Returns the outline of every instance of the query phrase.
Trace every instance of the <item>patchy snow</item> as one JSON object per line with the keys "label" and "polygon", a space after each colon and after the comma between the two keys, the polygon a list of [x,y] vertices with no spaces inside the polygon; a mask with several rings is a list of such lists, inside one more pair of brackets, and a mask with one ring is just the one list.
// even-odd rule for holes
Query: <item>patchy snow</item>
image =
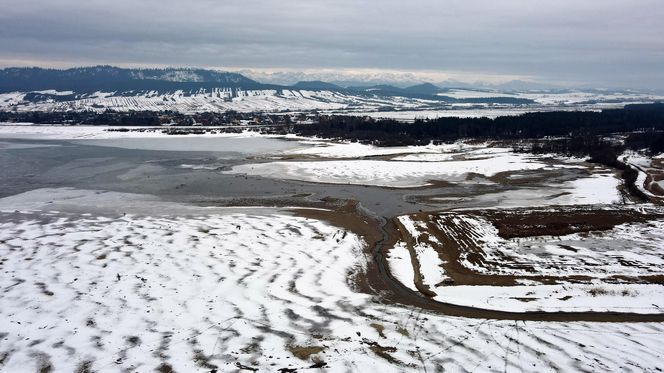
{"label": "patchy snow", "polygon": [[[393,119],[403,121],[409,121],[449,117],[468,118],[478,118],[483,117],[490,118],[494,118],[502,116],[512,116],[521,115],[529,112],[546,110],[542,108],[528,107],[516,108],[512,106],[488,105],[475,105],[469,109],[466,105],[457,105],[451,104],[438,109],[428,109],[387,111],[380,109],[373,111],[369,111],[365,110],[357,111],[347,109],[343,111],[335,110],[331,111],[332,114],[341,115],[368,116],[379,119]],[[555,110],[561,109],[556,106]],[[547,110],[554,110],[554,107]]]}
{"label": "patchy snow", "polygon": [[182,164],[178,167],[185,169],[200,170],[217,170],[227,165],[220,163],[214,163],[212,164]]}
{"label": "patchy snow", "polygon": [[210,128],[210,132],[203,134],[169,135],[168,130],[179,127],[159,128],[143,128],[139,131],[133,130],[128,130],[124,127],[88,126],[26,126],[0,125],[0,139],[55,140],[64,140],[73,141],[80,144],[131,149],[154,150],[219,152],[249,154],[253,155],[278,153],[293,149],[305,149],[310,146],[299,137],[293,136],[277,136],[265,135],[252,131],[246,131],[239,133],[231,133],[217,132],[217,129]]}
{"label": "patchy snow", "polygon": [[[0,237],[4,274],[0,282],[4,292],[0,328],[5,334],[2,346],[9,353],[3,365],[11,371],[41,363],[34,355],[39,352],[60,371],[74,371],[85,361],[92,361],[96,369],[104,370],[111,367],[152,370],[165,361],[179,372],[205,369],[197,354],[209,355],[222,370],[235,369],[235,361],[250,363],[262,352],[265,360],[260,365],[269,365],[268,355],[294,363],[285,344],[307,343],[307,338],[297,334],[324,320],[307,297],[317,296],[316,306],[328,309],[344,294],[349,305],[362,303],[368,296],[348,293],[347,274],[356,264],[355,253],[362,248],[356,236],[319,222],[281,214],[249,215],[237,213],[186,218],[124,216],[120,218],[80,217],[43,212],[38,214],[13,214],[4,216]],[[255,340],[266,324],[284,335],[265,335],[265,339]],[[323,283],[326,289],[324,298],[316,291]],[[298,319],[288,319],[288,311],[298,315]],[[253,343],[259,343],[255,352],[247,349]],[[338,270],[328,270],[333,262]]]}
{"label": "patchy snow", "polygon": [[440,96],[444,96],[451,97],[459,99],[470,98],[485,98],[508,97],[516,97],[516,95],[512,93],[507,92],[503,92],[495,90],[481,90],[459,89],[450,89],[438,94]]}
{"label": "patchy snow", "polygon": [[564,285],[504,286],[473,286],[467,285],[439,287],[435,289],[437,295],[435,299],[439,301],[458,305],[511,312],[621,312],[647,314],[660,314],[664,306],[664,286],[656,284],[566,284]]}
{"label": "patchy snow", "polygon": [[[130,94],[126,92],[119,95],[109,92],[96,92],[92,94],[83,94],[75,100],[67,101],[52,101],[28,102],[24,100],[25,93],[4,94],[0,99],[0,108],[7,110],[30,111],[38,110],[45,111],[81,111],[88,110],[102,112],[106,110],[125,111],[137,110],[152,111],[172,110],[187,113],[214,111],[229,111],[248,112],[261,111],[266,112],[325,110],[342,109],[360,101],[371,105],[371,100],[364,100],[360,97],[352,96],[330,91],[293,91],[285,90],[280,92],[273,90],[232,90],[228,88],[216,88],[211,90],[201,90],[191,94],[178,91],[161,94],[155,91],[147,91]],[[186,79],[186,77],[173,76],[172,80]]]}
{"label": "patchy snow", "polygon": [[[11,212],[0,213],[0,288],[3,292],[0,314],[0,368],[4,371],[147,371],[172,369],[183,372],[236,371],[244,367],[270,372],[282,368],[304,370],[323,360],[328,372],[377,372],[493,370],[540,372],[545,370],[576,371],[620,370],[627,365],[643,372],[661,367],[663,323],[522,322],[448,317],[405,306],[384,304],[379,298],[356,292],[348,281],[350,274],[361,270],[365,261],[361,240],[353,234],[319,221],[293,216],[281,209],[209,209],[192,206],[173,205],[149,198],[142,204],[138,195],[111,196],[115,193],[64,190],[60,197],[41,191],[0,201]],[[42,208],[58,208],[63,212],[35,211],[13,212],[17,208],[39,208],[34,199],[53,199],[53,203],[43,202]],[[113,213],[126,207],[128,215]],[[146,215],[149,204],[157,209]]]}
{"label": "patchy snow", "polygon": [[[420,236],[427,231],[427,227],[420,222],[416,223],[407,217],[401,216],[398,220],[403,226],[416,241],[413,247],[419,267],[418,270],[422,280],[422,284],[432,289],[439,285],[445,280],[449,278],[445,273],[443,267],[444,262],[440,258],[438,254],[433,247],[426,242],[420,241]],[[436,239],[433,237],[428,237],[429,240]]]}
{"label": "patchy snow", "polygon": [[623,162],[628,164],[638,172],[637,179],[635,182],[635,186],[643,193],[652,200],[658,200],[664,198],[664,196],[653,193],[655,192],[657,187],[662,188],[661,181],[657,181],[653,176],[659,178],[664,177],[664,170],[661,166],[656,166],[657,162],[653,162],[661,158],[647,156],[641,152],[631,151],[627,151],[620,157]]}
{"label": "patchy snow", "polygon": [[[621,312],[659,314],[664,306],[664,287],[658,284],[623,283],[605,282],[605,278],[639,278],[643,276],[661,276],[664,258],[659,251],[664,243],[664,221],[652,221],[645,223],[625,223],[605,232],[589,232],[554,237],[548,236],[505,239],[499,237],[497,229],[488,221],[482,217],[460,214],[451,214],[433,221],[446,237],[447,246],[439,246],[443,250],[451,244],[459,246],[459,263],[478,275],[501,276],[520,276],[517,281],[521,285],[507,286],[434,284],[423,281],[436,295],[435,299],[442,302],[465,306],[512,312],[542,311],[547,312]],[[431,240],[430,234],[423,222],[414,219],[410,216],[399,216],[399,221],[415,242],[415,247],[425,247],[433,253],[430,257],[422,258],[418,255],[420,266],[418,270],[424,279],[431,278],[431,262],[439,266],[445,264],[437,259],[437,251],[421,240]],[[542,276],[553,276],[560,285],[542,285],[536,279]],[[415,276],[394,276],[406,286],[413,287]],[[580,283],[566,279],[575,276],[591,276],[591,283]]]}
{"label": "patchy snow", "polygon": [[46,94],[50,95],[61,96],[65,96],[72,95],[75,93],[72,91],[59,91],[51,89],[51,90],[34,91],[34,93]]}
{"label": "patchy snow", "polygon": [[428,162],[405,162],[374,160],[297,161],[286,162],[282,161],[277,162],[246,164],[235,166],[227,173],[254,175],[273,178],[288,179],[322,183],[372,185],[390,187],[418,187],[430,185],[432,181],[464,182],[469,174],[477,174],[490,177],[502,172],[543,169],[549,166],[541,162],[534,156],[513,153],[466,161]]}
{"label": "patchy snow", "polygon": [[[590,175],[579,177],[578,179],[562,182],[556,185],[550,183],[541,185],[527,186],[520,186],[516,189],[507,190],[460,197],[432,197],[431,202],[445,203],[452,207],[457,204],[461,204],[465,208],[473,207],[493,208],[538,207],[542,206],[565,205],[599,204],[603,205],[617,203],[622,203],[622,197],[618,188],[623,183],[615,174],[602,171],[594,171]],[[513,180],[521,177],[522,175],[510,175],[508,179]],[[557,168],[565,168],[565,165],[556,165]],[[584,167],[578,164],[571,167]],[[529,175],[523,175],[523,177],[529,177]]]}
{"label": "patchy snow", "polygon": [[414,278],[415,274],[411,260],[411,256],[409,251],[404,242],[400,241],[388,251],[386,258],[389,266],[390,273],[401,283],[413,291],[418,291],[414,284]]}
{"label": "patchy snow", "polygon": [[460,156],[465,153],[425,153],[423,154],[409,154],[392,158],[391,160],[395,161],[418,162],[439,162],[452,161],[455,156]]}
{"label": "patchy snow", "polygon": [[312,140],[309,142],[315,146],[285,152],[284,155],[296,155],[315,156],[323,158],[352,158],[369,157],[401,154],[429,152],[437,152],[446,147],[445,145],[439,146],[434,145],[422,146],[379,147],[372,145],[353,142],[327,142],[316,140]]}
{"label": "patchy snow", "polygon": [[[418,152],[412,151],[407,154],[401,155],[391,158],[394,161],[408,161],[431,162],[442,162],[454,160],[466,160],[486,158],[490,156],[500,155],[498,154],[507,155],[513,151],[509,148],[494,147],[489,143],[469,143],[460,141],[454,143],[435,146],[430,146],[430,150],[425,152]],[[416,149],[421,147],[412,147]]]}
{"label": "patchy snow", "polygon": [[558,204],[562,205],[573,204],[605,204],[620,203],[622,198],[618,189],[622,182],[614,173],[599,173],[560,184],[560,191],[570,193],[550,200],[551,204]]}
{"label": "patchy snow", "polygon": [[485,274],[530,276],[535,275],[563,276],[590,275],[597,277],[663,275],[664,258],[660,251],[664,244],[664,221],[655,220],[644,223],[627,223],[616,226],[611,230],[566,235],[553,237],[549,236],[504,239],[499,236],[496,227],[483,217],[467,214],[439,215],[436,224],[447,237],[456,242],[464,253],[480,252],[483,258],[482,265],[469,261],[463,254],[460,260],[463,265],[479,273]]}
{"label": "patchy snow", "polygon": [[625,104],[634,102],[655,101],[664,99],[663,95],[635,92],[621,92],[581,91],[577,90],[563,91],[509,91],[473,89],[450,89],[438,94],[441,96],[446,96],[459,99],[472,98],[488,98],[505,97],[527,99],[534,100],[538,105],[553,106],[567,106],[571,105],[620,103]]}
{"label": "patchy snow", "polygon": [[[79,140],[133,138],[174,138],[190,137],[194,138],[199,137],[228,137],[232,138],[257,137],[264,136],[259,133],[251,131],[245,131],[241,133],[227,133],[221,132],[201,134],[173,135],[169,135],[167,131],[180,127],[131,128],[129,131],[127,127],[115,126],[87,126],[83,125],[79,126],[53,125],[16,125],[13,123],[0,123],[0,138],[33,139],[56,140]],[[191,129],[191,127],[183,127],[186,129]]]}
{"label": "patchy snow", "polygon": [[619,103],[625,104],[630,103],[637,103],[654,101],[658,101],[664,98],[664,96],[653,94],[647,94],[636,92],[612,92],[608,91],[604,92],[597,91],[593,92],[585,91],[563,91],[559,92],[553,91],[544,91],[540,92],[522,92],[517,94],[517,97],[531,99],[543,105],[575,105],[586,104]]}
{"label": "patchy snow", "polygon": [[[443,162],[453,160],[475,160],[486,159],[501,156],[510,156],[516,154],[523,155],[528,159],[554,159],[561,163],[579,163],[583,161],[576,158],[567,157],[563,157],[551,154],[542,154],[536,155],[519,153],[515,153],[512,148],[494,146],[490,143],[485,143],[473,144],[461,142],[451,144],[447,144],[432,148],[431,150],[418,152],[413,151],[408,154],[391,158],[391,160],[400,161]],[[555,167],[572,168],[584,168],[577,165],[566,165],[560,164]],[[416,149],[420,147],[412,147]]]}
{"label": "patchy snow", "polygon": [[[500,237],[496,228],[486,219],[476,216],[458,214],[451,219],[457,224],[453,226],[439,222],[438,226],[451,237],[460,237],[457,233],[463,232],[471,238],[458,242],[465,247],[476,247],[480,248],[486,260],[482,267],[465,261],[466,266],[482,273],[532,275],[528,268],[535,267],[537,275],[551,275],[564,276],[585,275],[606,276],[615,275],[636,276],[664,274],[660,266],[664,265],[664,257],[658,252],[664,245],[664,221],[655,220],[645,223],[627,223],[618,225],[607,231],[591,232],[552,237],[548,236],[506,239]],[[631,250],[623,250],[627,246]],[[503,263],[500,267],[495,263]]]}
{"label": "patchy snow", "polygon": [[[379,118],[390,118],[411,121],[416,118],[461,117],[495,117],[505,115],[517,115],[534,111],[569,110],[596,110],[609,107],[621,107],[629,103],[652,102],[663,100],[664,96],[633,92],[587,92],[579,91],[557,92],[509,92],[462,90],[451,90],[441,95],[459,98],[474,98],[509,97],[533,99],[535,104],[449,103],[439,101],[413,98],[352,94],[348,92],[296,90],[242,90],[220,87],[212,89],[202,89],[192,92],[175,91],[171,92],[146,91],[81,93],[76,95],[76,99],[68,101],[52,100],[33,102],[24,99],[27,92],[16,92],[0,94],[0,109],[23,111],[93,111],[102,112],[106,110],[127,111],[133,110],[159,111],[168,110],[188,113],[212,111],[265,112],[293,112],[314,111],[343,115],[367,115]],[[197,76],[184,73],[162,77],[174,81],[195,81]],[[40,92],[62,96],[75,93],[48,90]]]}
{"label": "patchy snow", "polygon": [[646,169],[650,168],[652,163],[652,158],[644,154],[635,151],[627,150],[620,157],[624,162]]}
{"label": "patchy snow", "polygon": [[385,156],[393,156],[389,160],[398,161],[442,161],[451,160],[454,156],[463,155],[468,158],[503,153],[510,153],[513,149],[494,147],[489,143],[472,143],[461,141],[434,145],[382,147],[354,142],[332,142],[311,138],[303,142],[314,146],[285,152],[284,155],[295,155],[314,156],[324,158],[335,158],[340,159]]}

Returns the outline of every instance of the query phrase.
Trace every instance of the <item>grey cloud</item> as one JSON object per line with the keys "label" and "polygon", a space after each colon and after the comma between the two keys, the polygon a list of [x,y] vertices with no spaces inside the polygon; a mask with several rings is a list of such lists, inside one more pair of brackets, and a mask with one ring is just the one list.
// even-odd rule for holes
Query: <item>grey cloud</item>
{"label": "grey cloud", "polygon": [[373,68],[380,69],[462,71],[469,73],[531,76],[546,82],[562,81],[602,86],[664,87],[664,24],[664,3],[658,0],[587,0],[583,1],[499,0],[417,0],[413,1],[375,0],[243,0],[144,1],[5,0],[0,18],[0,61],[29,60],[45,65],[58,61],[74,64],[103,63],[292,68]]}

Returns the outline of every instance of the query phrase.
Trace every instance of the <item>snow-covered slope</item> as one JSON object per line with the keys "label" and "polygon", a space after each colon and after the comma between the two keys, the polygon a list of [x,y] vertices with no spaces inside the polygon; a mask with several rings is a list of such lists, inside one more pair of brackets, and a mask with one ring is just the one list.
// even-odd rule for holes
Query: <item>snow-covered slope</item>
{"label": "snow-covered slope", "polygon": [[[359,292],[347,281],[353,274],[362,272],[367,259],[363,253],[364,240],[353,233],[319,220],[299,217],[286,210],[262,209],[213,209],[155,201],[144,196],[90,191],[51,189],[35,191],[0,200],[0,237],[2,305],[0,309],[0,369],[4,372],[166,371],[189,372],[419,372],[512,371],[531,372],[560,371],[658,371],[664,354],[663,323],[538,322],[451,317],[408,306],[386,304],[380,298]],[[129,213],[76,213],[77,205],[87,212],[93,204],[102,208],[120,206]],[[160,203],[160,214],[136,215],[142,205]]]}
{"label": "snow-covered slope", "polygon": [[62,70],[31,68],[12,68],[0,69],[0,110],[15,111],[125,111],[136,110],[155,111],[168,110],[186,113],[213,111],[266,112],[287,112],[320,111],[337,114],[367,115],[405,119],[428,117],[459,116],[463,117],[513,115],[533,111],[570,110],[597,110],[609,107],[621,107],[629,103],[663,101],[664,96],[631,91],[618,92],[597,90],[577,91],[563,90],[541,91],[511,91],[459,89],[443,89],[431,84],[422,84],[406,88],[400,88],[386,85],[370,87],[341,87],[321,81],[300,82],[291,86],[284,86],[260,83],[237,73],[212,70],[181,68],[159,69],[126,69],[108,66],[91,67]]}
{"label": "snow-covered slope", "polygon": [[242,112],[269,111],[301,111],[339,109],[353,105],[353,98],[338,93],[326,91],[316,92],[306,91],[246,90],[227,88],[216,88],[208,91],[202,90],[192,93],[186,93],[180,90],[172,92],[145,91],[139,92],[99,92],[77,95],[69,100],[63,100],[49,95],[34,101],[26,93],[16,93],[0,94],[0,109],[23,111],[82,111],[86,110],[101,111],[109,110],[124,111],[138,110],[155,111],[172,110],[187,113],[212,111],[216,112],[232,110]]}
{"label": "snow-covered slope", "polygon": [[[220,87],[211,89],[164,91],[150,90],[144,91],[75,93],[71,91],[44,90],[37,92],[12,92],[0,94],[0,110],[15,111],[95,111],[100,112],[108,110],[123,111],[157,111],[170,110],[184,113],[237,111],[242,112],[288,112],[319,111],[338,114],[364,114],[385,117],[403,118],[405,113],[408,118],[423,117],[459,116],[463,117],[482,116],[493,117],[533,111],[572,110],[597,110],[609,107],[621,107],[629,103],[659,101],[664,97],[637,93],[600,95],[587,92],[565,93],[512,93],[516,97],[528,97],[534,100],[534,104],[512,104],[449,102],[430,99],[362,94],[347,91],[280,89],[245,90],[231,87]],[[488,99],[499,93],[483,92],[465,92],[455,91],[453,95],[480,95]]]}

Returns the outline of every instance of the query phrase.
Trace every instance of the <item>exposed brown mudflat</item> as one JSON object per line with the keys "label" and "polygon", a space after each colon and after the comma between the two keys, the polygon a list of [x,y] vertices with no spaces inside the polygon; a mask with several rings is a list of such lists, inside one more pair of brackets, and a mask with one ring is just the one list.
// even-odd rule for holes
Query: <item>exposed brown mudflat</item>
{"label": "exposed brown mudflat", "polygon": [[309,360],[310,356],[315,355],[325,350],[325,347],[315,346],[288,346],[288,350],[295,356],[302,360]]}
{"label": "exposed brown mudflat", "polygon": [[[426,224],[427,232],[416,239],[434,248],[444,263],[445,273],[452,278],[451,282],[457,285],[475,285],[514,286],[520,280],[536,281],[543,284],[576,283],[588,283],[598,277],[590,275],[574,275],[562,276],[540,275],[536,267],[521,263],[515,263],[512,257],[506,256],[491,259],[486,256],[481,246],[476,241],[472,231],[473,227],[457,221],[458,213],[426,213],[411,214],[411,218]],[[664,217],[661,213],[650,211],[646,212],[632,209],[598,209],[587,207],[551,207],[553,208],[464,211],[462,215],[480,217],[489,221],[498,231],[499,236],[504,239],[541,236],[560,236],[575,233],[608,231],[618,225],[626,223],[643,223]],[[523,272],[528,272],[527,276],[495,274],[477,272],[462,264],[462,259],[478,267],[493,268],[517,268]],[[611,275],[602,277],[605,282],[660,283],[659,276],[624,276]],[[400,227],[402,238],[411,248],[415,244],[404,228]],[[575,251],[574,247],[559,245],[563,249]],[[424,286],[415,279],[415,284],[418,289]],[[447,227],[446,231],[441,231],[441,226]],[[427,296],[429,291],[420,291]],[[415,257],[414,251],[410,257]],[[622,263],[627,266],[632,264]],[[401,225],[395,220],[395,224]]]}
{"label": "exposed brown mudflat", "polygon": [[553,213],[548,213],[552,209],[513,209],[508,211],[490,210],[484,211],[479,214],[488,218],[498,230],[500,237],[507,239],[518,237],[540,236],[545,235],[558,236],[582,232],[609,230],[620,224],[638,222],[643,222],[664,217],[664,214],[649,213],[633,210],[581,209],[558,209]]}
{"label": "exposed brown mudflat", "polygon": [[[388,269],[384,253],[402,237],[396,219],[381,220],[364,214],[356,202],[350,201],[343,204],[337,204],[337,208],[328,210],[300,209],[293,210],[298,215],[315,219],[319,219],[349,230],[363,237],[366,243],[366,255],[373,259],[368,261],[366,272],[355,274],[353,280],[359,290],[376,296],[375,301],[379,303],[391,303],[417,307],[434,312],[452,316],[486,319],[536,321],[581,321],[604,322],[647,322],[664,321],[664,314],[645,314],[613,312],[507,312],[455,305],[434,300],[421,293],[408,289],[392,276]],[[482,276],[469,272],[458,263],[445,268],[454,279],[463,279],[465,283],[508,285],[515,284],[515,276]],[[626,221],[640,221],[647,218],[637,215],[628,214],[624,217],[612,217],[614,225]],[[634,279],[656,283],[662,283],[660,277]],[[567,278],[564,280],[584,282],[592,279],[579,276],[579,278]],[[416,216],[424,217],[435,215],[431,213],[420,213]],[[573,228],[558,228],[558,232],[566,232]],[[607,224],[599,224],[595,227],[607,227]],[[546,277],[542,276],[542,282],[547,283]],[[591,225],[587,224],[586,229],[592,229]],[[556,283],[557,279],[552,279],[550,283]],[[452,259],[446,263],[455,263]],[[572,218],[571,222],[579,220]]]}

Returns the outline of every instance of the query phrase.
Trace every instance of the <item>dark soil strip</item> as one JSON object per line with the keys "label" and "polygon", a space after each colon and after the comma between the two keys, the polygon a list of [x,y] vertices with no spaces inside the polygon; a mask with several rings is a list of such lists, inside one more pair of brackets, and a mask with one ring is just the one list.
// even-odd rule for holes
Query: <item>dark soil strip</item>
{"label": "dark soil strip", "polygon": [[356,279],[356,283],[361,291],[378,296],[380,301],[384,302],[418,307],[430,311],[451,316],[484,319],[536,321],[554,321],[561,322],[578,321],[601,322],[664,322],[664,314],[644,314],[613,312],[528,312],[522,313],[498,311],[462,306],[436,301],[426,297],[406,287],[392,276],[387,267],[385,252],[398,240],[399,234],[393,222],[389,219],[383,218],[379,220],[362,214],[354,203],[349,203],[337,211],[313,210],[307,209],[295,210],[296,214],[304,217],[318,219],[349,230],[363,237],[367,243],[368,254],[372,256],[373,261],[369,261],[367,271],[364,275]]}

